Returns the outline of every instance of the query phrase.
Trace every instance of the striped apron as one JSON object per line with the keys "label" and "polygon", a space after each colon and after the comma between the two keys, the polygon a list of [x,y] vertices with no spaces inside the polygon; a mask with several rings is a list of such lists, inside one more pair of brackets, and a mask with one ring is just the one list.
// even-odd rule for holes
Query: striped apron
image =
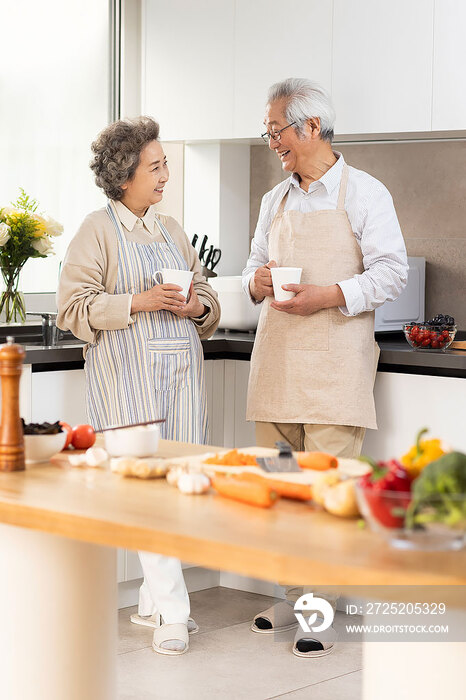
{"label": "striped apron", "polygon": [[[95,342],[89,346],[86,356],[87,413],[89,421],[96,430],[109,426],[138,423],[166,416],[166,422],[161,425],[161,438],[204,444],[207,440],[207,413],[202,346],[194,323],[188,318],[181,318],[164,309],[152,312],[139,312],[133,317],[134,321],[126,329],[100,331]],[[141,293],[154,286],[154,274],[163,268],[187,270],[188,266],[164,225],[155,218],[165,241],[141,244],[126,240],[112,205],[108,203],[107,212],[114,225],[118,243],[118,272],[114,294]]]}

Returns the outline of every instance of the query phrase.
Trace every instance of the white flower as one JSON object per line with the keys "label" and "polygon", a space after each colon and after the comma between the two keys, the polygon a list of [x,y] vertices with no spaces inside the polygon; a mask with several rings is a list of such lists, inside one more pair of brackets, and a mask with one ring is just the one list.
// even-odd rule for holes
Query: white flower
{"label": "white flower", "polygon": [[19,208],[11,206],[6,206],[1,208],[4,216],[10,216],[15,214],[19,214],[24,213]]}
{"label": "white flower", "polygon": [[0,247],[4,246],[6,244],[10,237],[10,228],[6,223],[2,222],[1,224],[0,222]]}
{"label": "white flower", "polygon": [[38,251],[42,255],[47,255],[53,252],[53,243],[45,236],[40,238],[36,238],[31,244],[34,249]]}
{"label": "white flower", "polygon": [[63,232],[63,226],[49,215],[44,216],[46,231],[47,235],[55,237],[60,236]]}

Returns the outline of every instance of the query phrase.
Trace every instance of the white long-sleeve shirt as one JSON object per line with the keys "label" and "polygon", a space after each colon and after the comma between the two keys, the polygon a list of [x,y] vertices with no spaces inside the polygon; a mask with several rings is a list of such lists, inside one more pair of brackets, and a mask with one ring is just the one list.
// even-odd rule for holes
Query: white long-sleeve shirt
{"label": "white long-sleeve shirt", "polygon": [[[391,195],[382,183],[367,173],[349,166],[345,208],[355,237],[362,250],[364,272],[337,282],[345,296],[346,307],[339,307],[343,314],[350,316],[375,309],[386,301],[396,299],[406,285],[408,269],[406,249]],[[305,213],[328,209],[336,209],[344,161],[342,154],[335,152],[338,161],[318,180],[311,183],[307,192],[300,187],[299,179],[295,173],[264,195],[247,265],[242,274],[243,289],[252,300],[248,283],[257,269],[269,262],[268,244],[271,225],[283,197],[289,189],[284,210],[297,210]]]}

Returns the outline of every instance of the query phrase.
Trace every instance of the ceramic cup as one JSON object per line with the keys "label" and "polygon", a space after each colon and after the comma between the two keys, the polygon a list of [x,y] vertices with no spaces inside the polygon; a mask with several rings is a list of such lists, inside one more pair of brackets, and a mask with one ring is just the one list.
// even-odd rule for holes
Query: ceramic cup
{"label": "ceramic cup", "polygon": [[154,276],[155,282],[159,282],[157,275],[161,274],[163,283],[166,284],[174,284],[183,288],[179,293],[183,295],[187,300],[189,290],[193,275],[192,271],[179,270],[177,269],[163,268]]}
{"label": "ceramic cup", "polygon": [[291,299],[295,296],[294,292],[287,291],[282,289],[282,285],[291,284],[299,284],[300,282],[302,272],[302,268],[288,267],[272,267],[271,270],[272,280],[274,292],[274,297],[276,301],[286,301]]}

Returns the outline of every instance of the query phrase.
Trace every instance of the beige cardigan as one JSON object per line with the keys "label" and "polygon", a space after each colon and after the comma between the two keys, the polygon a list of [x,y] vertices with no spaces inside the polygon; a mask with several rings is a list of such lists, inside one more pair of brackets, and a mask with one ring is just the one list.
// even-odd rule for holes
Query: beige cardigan
{"label": "beige cardigan", "polygon": [[[77,337],[89,343],[95,342],[99,331],[125,329],[133,322],[130,313],[132,294],[114,294],[117,279],[118,261],[118,242],[114,227],[104,207],[87,216],[69,245],[62,267],[57,296],[58,315],[57,324],[59,328],[70,331]],[[128,240],[143,244],[164,240],[155,220],[156,216],[164,224],[187,263],[189,269],[194,272],[193,283],[199,299],[210,310],[201,317],[193,320],[201,339],[210,337],[216,330],[220,317],[220,308],[216,294],[201,273],[201,266],[198,256],[178,222],[171,217],[157,213],[152,205],[141,220],[120,202],[112,202],[112,206],[122,225],[122,231]]]}

